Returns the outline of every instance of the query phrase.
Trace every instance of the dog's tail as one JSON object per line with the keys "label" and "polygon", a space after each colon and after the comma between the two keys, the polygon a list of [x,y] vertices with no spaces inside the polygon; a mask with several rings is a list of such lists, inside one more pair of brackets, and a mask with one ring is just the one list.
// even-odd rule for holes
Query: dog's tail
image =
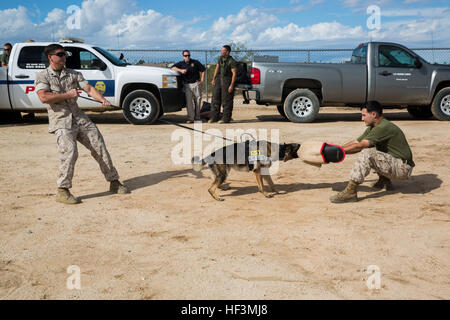
{"label": "dog's tail", "polygon": [[194,156],[191,160],[192,166],[194,171],[199,172],[201,171],[203,167],[206,163],[204,159],[200,159],[200,157],[196,156]]}

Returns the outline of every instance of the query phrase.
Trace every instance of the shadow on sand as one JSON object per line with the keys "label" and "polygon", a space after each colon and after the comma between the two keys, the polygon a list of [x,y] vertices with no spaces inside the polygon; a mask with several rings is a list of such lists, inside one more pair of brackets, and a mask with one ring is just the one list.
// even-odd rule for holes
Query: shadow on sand
{"label": "shadow on sand", "polygon": [[[391,191],[377,191],[366,185],[360,186],[358,190],[371,193],[367,196],[358,198],[362,200],[373,198],[378,198],[386,195],[399,193],[404,194],[425,194],[439,188],[443,181],[435,174],[423,174],[412,176],[410,180],[403,181],[397,180],[393,182],[395,189]],[[154,173],[129,179],[123,181],[131,191],[155,185],[170,179],[186,177],[194,175],[196,179],[205,178],[201,172],[196,172],[191,169],[185,169],[183,170],[177,170]],[[328,183],[304,183],[276,184],[277,190],[284,194],[296,192],[304,190],[323,189],[330,189],[330,197],[332,191],[338,192],[343,190],[347,186],[347,181],[342,182]],[[237,187],[235,182],[230,185],[231,193],[222,196],[229,197],[259,193],[255,180],[255,186]],[[81,196],[81,200],[101,197],[111,195],[111,191],[104,192]],[[253,174],[249,174],[249,179],[254,179]],[[208,183],[205,188],[210,185]]]}

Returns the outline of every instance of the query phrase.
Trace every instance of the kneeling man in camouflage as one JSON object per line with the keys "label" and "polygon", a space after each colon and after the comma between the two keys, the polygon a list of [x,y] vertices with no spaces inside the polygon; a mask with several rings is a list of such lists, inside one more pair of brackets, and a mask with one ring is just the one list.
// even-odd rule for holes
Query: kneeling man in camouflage
{"label": "kneeling man in camouflage", "polygon": [[128,193],[128,189],[119,181],[119,176],[114,166],[102,136],[97,127],[77,105],[78,89],[82,89],[96,100],[101,101],[105,107],[111,104],[92,86],[86,81],[80,72],[65,68],[66,54],[64,47],[58,44],[50,44],[45,48],[44,52],[49,61],[50,66],[36,75],[35,85],[37,93],[41,102],[48,105],[49,132],[56,135],[60,161],[59,175],[57,181],[58,189],[56,201],[67,204],[75,204],[81,202],[68,191],[72,186],[75,163],[78,157],[77,140],[87,148],[98,163],[103,174],[110,183],[110,192],[123,194]]}
{"label": "kneeling man in camouflage", "polygon": [[369,101],[361,106],[362,118],[368,128],[357,140],[348,143],[343,146],[346,154],[352,154],[360,152],[357,160],[354,165],[350,174],[350,180],[345,190],[330,198],[330,201],[334,203],[340,203],[357,201],[357,186],[361,184],[372,168],[379,176],[379,180],[372,186],[376,189],[382,189],[391,190],[392,186],[391,179],[408,179],[415,165],[412,158],[412,153],[404,134],[399,127],[384,118],[382,114],[382,107],[377,101]]}

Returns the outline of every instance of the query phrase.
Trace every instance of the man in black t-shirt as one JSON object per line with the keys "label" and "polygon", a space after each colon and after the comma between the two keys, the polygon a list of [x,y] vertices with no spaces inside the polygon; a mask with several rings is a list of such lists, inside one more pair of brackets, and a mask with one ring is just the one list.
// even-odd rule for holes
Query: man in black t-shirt
{"label": "man in black t-shirt", "polygon": [[200,115],[201,102],[202,98],[201,93],[201,85],[204,81],[205,67],[198,61],[190,58],[190,50],[184,50],[182,54],[183,56],[183,60],[175,64],[172,68],[172,70],[177,71],[181,73],[181,77],[183,84],[183,91],[185,92],[187,105],[187,112],[188,118],[187,123],[191,123],[197,120],[201,120]]}

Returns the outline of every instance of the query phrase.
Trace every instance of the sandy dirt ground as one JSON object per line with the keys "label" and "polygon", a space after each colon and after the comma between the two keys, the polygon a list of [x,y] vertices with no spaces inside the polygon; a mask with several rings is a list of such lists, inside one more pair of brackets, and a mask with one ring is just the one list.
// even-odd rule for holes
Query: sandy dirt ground
{"label": "sandy dirt ground", "polygon": [[[128,124],[119,112],[90,115],[101,131],[122,179],[133,191],[129,195],[112,195],[95,161],[84,147],[80,145],[72,192],[83,200],[81,205],[67,206],[55,202],[58,159],[54,135],[47,133],[47,118],[44,113],[31,123],[0,125],[0,231],[0,299],[450,299],[450,172],[448,162],[450,155],[450,122],[412,120],[406,111],[393,110],[385,116],[403,129],[411,145],[416,165],[410,181],[394,181],[395,191],[374,191],[369,187],[378,177],[372,172],[359,191],[360,202],[340,205],[329,203],[329,197],[344,188],[356,155],[349,155],[343,163],[326,165],[319,169],[296,160],[282,163],[273,178],[282,193],[268,199],[258,192],[254,175],[246,172],[232,172],[229,179],[231,190],[218,192],[227,200],[218,203],[206,192],[210,182],[209,169],[205,168],[201,175],[193,173],[190,165],[174,165],[171,160],[172,148],[177,144],[170,138],[176,127],[166,124],[135,126]],[[300,142],[312,139],[322,139],[331,143],[342,144],[360,135],[365,128],[356,109],[328,108],[322,110],[317,122],[308,124],[294,124],[283,119],[273,107],[236,105],[233,117],[237,122],[225,125],[205,124],[202,128],[237,129],[279,129],[281,142]],[[68,290],[68,266],[79,266],[81,273],[81,290]],[[380,269],[381,289],[369,289],[367,268],[373,265]],[[165,116],[165,120],[185,122],[185,111]]]}

